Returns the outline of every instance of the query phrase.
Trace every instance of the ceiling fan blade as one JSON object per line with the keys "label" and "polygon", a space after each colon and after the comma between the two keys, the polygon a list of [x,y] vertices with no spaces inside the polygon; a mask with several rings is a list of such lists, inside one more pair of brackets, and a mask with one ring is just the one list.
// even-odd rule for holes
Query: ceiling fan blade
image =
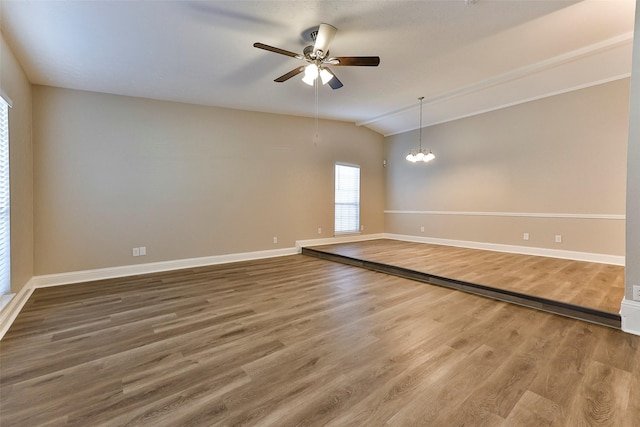
{"label": "ceiling fan blade", "polygon": [[380,62],[380,58],[377,56],[369,56],[365,57],[336,57],[328,59],[326,62],[332,65],[339,66],[378,66]]}
{"label": "ceiling fan blade", "polygon": [[329,86],[334,90],[343,87],[343,85],[341,82],[334,73],[330,69],[325,67],[324,69],[328,71],[329,73],[333,75],[332,79],[328,81]]}
{"label": "ceiling fan blade", "polygon": [[329,45],[334,37],[337,31],[337,29],[331,25],[325,23],[321,23],[317,33],[313,50],[316,55],[318,51],[322,51],[321,58],[325,56],[329,50]]}
{"label": "ceiling fan blade", "polygon": [[274,80],[276,82],[283,82],[301,73],[305,70],[305,66],[301,66],[297,68],[296,68],[281,76]]}
{"label": "ceiling fan blade", "polygon": [[257,42],[253,44],[254,47],[281,54],[284,55],[300,59],[302,59],[301,55],[282,49],[270,46],[262,43]]}

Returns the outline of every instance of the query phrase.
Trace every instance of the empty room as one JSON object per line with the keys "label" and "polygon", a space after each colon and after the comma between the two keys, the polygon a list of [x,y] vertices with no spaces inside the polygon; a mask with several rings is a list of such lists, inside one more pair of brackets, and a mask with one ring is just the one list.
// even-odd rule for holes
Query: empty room
{"label": "empty room", "polygon": [[2,0],[0,10],[0,426],[325,426],[517,426],[640,425],[640,208],[640,36],[634,34],[638,9],[635,0],[255,1]]}

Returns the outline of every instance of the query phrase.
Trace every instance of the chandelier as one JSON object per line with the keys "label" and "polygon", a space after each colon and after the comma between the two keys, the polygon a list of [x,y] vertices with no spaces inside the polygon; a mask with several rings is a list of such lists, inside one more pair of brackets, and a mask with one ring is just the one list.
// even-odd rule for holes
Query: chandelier
{"label": "chandelier", "polygon": [[406,155],[406,160],[413,163],[420,162],[428,162],[435,159],[435,155],[429,149],[428,151],[422,148],[422,121],[423,101],[424,97],[419,97],[420,103],[420,116],[419,139],[419,150],[411,150],[407,156]]}

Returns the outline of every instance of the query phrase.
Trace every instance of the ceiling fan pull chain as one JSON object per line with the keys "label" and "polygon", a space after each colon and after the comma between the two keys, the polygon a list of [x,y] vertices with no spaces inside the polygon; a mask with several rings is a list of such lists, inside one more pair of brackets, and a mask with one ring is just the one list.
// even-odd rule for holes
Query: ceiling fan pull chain
{"label": "ceiling fan pull chain", "polygon": [[319,105],[318,99],[319,95],[319,85],[318,80],[317,78],[314,82],[315,98],[315,125],[316,131],[315,138],[316,142],[318,141],[319,137],[319,127],[318,123]]}

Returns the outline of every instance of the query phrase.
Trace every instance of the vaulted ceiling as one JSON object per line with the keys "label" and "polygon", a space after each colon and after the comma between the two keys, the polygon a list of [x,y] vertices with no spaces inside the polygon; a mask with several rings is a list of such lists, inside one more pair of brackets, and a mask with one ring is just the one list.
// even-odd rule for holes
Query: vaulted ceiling
{"label": "vaulted ceiling", "polygon": [[99,1],[1,0],[0,5],[0,28],[32,83],[60,87],[247,110],[313,117],[316,113],[314,90],[295,77],[284,83],[274,83],[275,78],[304,63],[296,59],[252,47],[254,41],[300,53],[309,42],[302,35],[310,28],[326,21],[339,29],[330,46],[331,56],[381,56],[379,67],[333,67],[345,87],[333,90],[327,86],[319,88],[318,117],[356,123],[388,136],[418,127],[418,97],[425,96],[423,122],[425,126],[624,77],[630,75],[635,4],[634,0],[534,1],[447,0],[443,1],[236,1]]}

